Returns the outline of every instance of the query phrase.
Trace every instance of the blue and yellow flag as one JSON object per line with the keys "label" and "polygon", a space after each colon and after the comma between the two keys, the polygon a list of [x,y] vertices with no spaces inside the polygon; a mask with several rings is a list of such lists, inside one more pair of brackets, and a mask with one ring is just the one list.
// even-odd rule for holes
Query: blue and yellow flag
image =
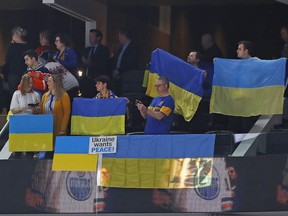
{"label": "blue and yellow flag", "polygon": [[56,139],[52,169],[54,171],[96,171],[97,166],[98,154],[88,154],[89,150],[89,136],[57,136]]}
{"label": "blue and yellow flag", "polygon": [[[187,135],[147,135],[125,136],[117,136],[117,153],[109,154],[103,154],[102,165],[101,185],[109,187],[138,188],[181,188],[202,187],[210,185],[212,173],[213,157],[215,138],[215,134],[203,134],[201,135],[193,134]],[[94,154],[88,154],[90,136],[65,136],[57,137],[52,169],[54,171],[96,171],[97,163],[98,156]]]}
{"label": "blue and yellow flag", "polygon": [[199,135],[154,135],[132,136],[126,136],[118,137],[117,153],[113,154],[103,154],[101,182],[102,186],[110,187],[133,188],[188,188],[209,186],[211,182],[213,160],[212,158],[214,149],[215,135],[209,134]]}
{"label": "blue and yellow flag", "polygon": [[125,134],[125,119],[126,107],[127,101],[123,98],[99,99],[77,98],[73,101],[72,115],[71,124],[71,134],[76,135],[108,135]]}
{"label": "blue and yellow flag", "polygon": [[170,86],[169,91],[175,102],[175,108],[174,112],[183,116],[186,121],[190,121],[193,117],[196,111],[201,100],[203,94],[202,85],[204,77],[202,71],[188,63],[177,57],[167,52],[160,49],[156,49],[156,50],[152,52],[151,58],[151,62],[150,73],[148,79],[148,84],[146,94],[149,96],[154,97],[158,95],[154,87],[157,76],[164,76],[168,78],[170,82]]}
{"label": "blue and yellow flag", "polygon": [[252,116],[261,115],[261,114],[265,115],[282,114],[283,109],[284,80],[286,59],[282,58],[277,60],[270,60],[248,59],[244,60],[224,59],[217,58],[215,60],[213,84],[210,105],[210,113],[218,113],[226,115],[247,117]]}
{"label": "blue and yellow flag", "polygon": [[9,152],[38,151],[53,151],[53,115],[11,115],[9,122]]}

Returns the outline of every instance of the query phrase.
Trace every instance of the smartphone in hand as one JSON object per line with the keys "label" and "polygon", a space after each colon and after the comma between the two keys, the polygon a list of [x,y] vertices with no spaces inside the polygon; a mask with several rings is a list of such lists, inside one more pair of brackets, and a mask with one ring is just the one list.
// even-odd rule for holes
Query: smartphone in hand
{"label": "smartphone in hand", "polygon": [[34,104],[31,103],[27,105],[33,108],[37,107],[39,104],[39,103]]}

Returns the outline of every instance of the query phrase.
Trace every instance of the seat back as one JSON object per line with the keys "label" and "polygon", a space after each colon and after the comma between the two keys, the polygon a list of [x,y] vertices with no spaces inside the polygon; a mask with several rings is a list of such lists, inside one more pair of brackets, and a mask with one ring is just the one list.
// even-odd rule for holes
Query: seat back
{"label": "seat back", "polygon": [[129,71],[125,71],[123,74],[121,86],[121,92],[123,96],[128,94],[144,94],[145,92],[145,88],[142,86],[144,74],[144,70],[131,70]]}
{"label": "seat back", "polygon": [[232,154],[236,147],[235,143],[234,134],[232,133],[233,132],[220,130],[221,131],[210,131],[205,133],[210,134],[216,134],[214,152],[214,156],[219,157],[224,157]]}
{"label": "seat back", "polygon": [[274,130],[268,133],[267,132],[266,142],[267,140],[266,150],[266,154],[288,154],[288,130],[286,129],[276,129],[278,130]]}

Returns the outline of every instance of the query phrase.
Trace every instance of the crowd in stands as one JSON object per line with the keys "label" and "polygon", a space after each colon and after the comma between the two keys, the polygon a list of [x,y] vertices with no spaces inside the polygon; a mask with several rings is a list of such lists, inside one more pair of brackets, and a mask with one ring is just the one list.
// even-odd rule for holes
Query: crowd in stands
{"label": "crowd in stands", "polygon": [[[70,36],[64,33],[53,34],[51,30],[45,30],[39,33],[39,47],[34,50],[27,41],[28,32],[25,28],[18,26],[11,30],[12,39],[5,58],[5,64],[1,67],[0,80],[0,113],[6,114],[10,110],[14,114],[52,113],[56,116],[55,135],[64,135],[69,133],[69,122],[73,98],[80,96],[87,98],[113,98],[117,96],[122,96],[123,75],[128,71],[138,69],[138,62],[139,52],[128,31],[124,28],[118,32],[119,48],[111,60],[108,47],[101,43],[103,35],[99,29],[91,29],[89,35],[90,46],[85,48],[79,59],[73,47]],[[188,123],[181,122],[181,117],[175,116],[177,121],[173,121],[174,102],[168,91],[170,82],[164,76],[158,79],[155,86],[160,96],[152,101],[150,105],[137,101],[136,106],[143,118],[147,119],[145,133],[169,133],[172,125],[177,129],[183,129],[183,124],[192,128],[196,126],[201,132],[211,129],[230,129],[236,132],[248,132],[259,116],[250,118],[230,117],[219,115],[209,115],[209,102],[212,89],[213,67],[213,62],[216,57],[223,57],[222,53],[216,44],[211,34],[207,33],[201,37],[202,52],[195,50],[191,51],[187,58],[187,62],[202,70],[205,79],[203,85],[204,96],[195,117]],[[253,56],[253,44],[249,41],[240,41],[238,44],[237,55],[239,59],[258,58]],[[281,37],[285,43],[281,55],[288,58],[288,27],[284,25],[281,29]],[[78,68],[82,69],[83,77],[78,77]]]}

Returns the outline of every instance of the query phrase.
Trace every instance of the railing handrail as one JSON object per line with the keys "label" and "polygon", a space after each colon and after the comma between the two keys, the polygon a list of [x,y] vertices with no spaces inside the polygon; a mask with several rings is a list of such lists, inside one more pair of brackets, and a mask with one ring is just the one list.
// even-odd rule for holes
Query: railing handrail
{"label": "railing handrail", "polygon": [[8,128],[9,124],[9,120],[8,120],[3,127],[0,132],[0,137],[1,139],[3,135]]}

